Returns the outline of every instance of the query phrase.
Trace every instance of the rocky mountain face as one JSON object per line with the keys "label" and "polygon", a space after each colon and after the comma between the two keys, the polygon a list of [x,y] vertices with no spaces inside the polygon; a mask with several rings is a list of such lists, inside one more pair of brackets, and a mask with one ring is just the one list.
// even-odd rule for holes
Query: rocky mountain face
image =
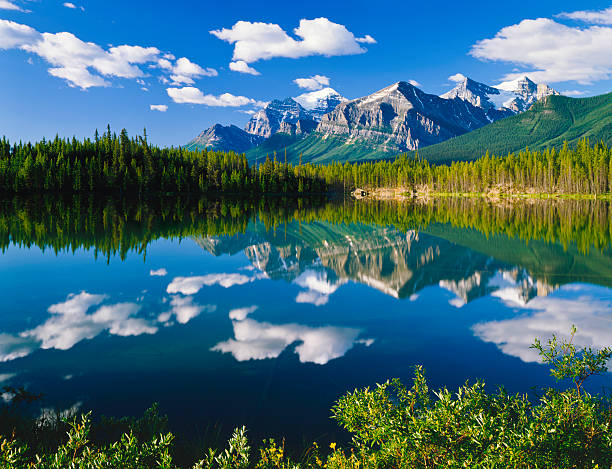
{"label": "rocky mountain face", "polygon": [[256,146],[262,142],[265,138],[248,133],[234,125],[226,126],[217,124],[204,131],[186,145],[186,149],[193,150],[211,149],[221,151],[227,151],[244,152]]}
{"label": "rocky mountain face", "polygon": [[320,122],[323,115],[333,111],[340,103],[348,101],[349,100],[341,96],[338,92],[331,88],[327,87],[319,90],[303,94],[294,98],[309,114],[315,122]]}
{"label": "rocky mountain face", "polygon": [[506,91],[514,95],[504,104],[505,107],[510,109],[517,113],[523,112],[527,110],[536,102],[550,95],[560,95],[557,91],[545,84],[536,84],[527,77],[526,77],[516,82],[514,86],[508,84]]}
{"label": "rocky mountain face", "polygon": [[459,82],[456,87],[440,96],[445,99],[460,99],[482,108],[491,114],[492,121],[526,111],[536,102],[549,95],[558,95],[559,93],[545,84],[536,84],[527,77],[517,81],[503,84],[498,87],[491,87],[466,77],[463,81]]}
{"label": "rocky mountain face", "polygon": [[[250,160],[259,157],[256,146],[277,133],[288,134],[298,138],[297,146],[302,138],[308,138],[309,144],[295,151],[283,139],[279,140],[284,148],[275,148],[273,138],[264,153],[287,149],[291,161],[303,154],[307,161],[325,158],[324,154],[338,150],[339,154],[333,157],[339,160],[350,159],[360,147],[362,154],[386,156],[426,147],[472,131],[499,120],[527,110],[536,102],[547,96],[560,93],[546,85],[533,83],[528,77],[493,88],[465,77],[456,87],[440,96],[426,93],[406,82],[399,82],[370,95],[349,101],[330,87],[282,100],[273,100],[250,119],[243,131],[234,126],[213,126],[188,144],[188,148],[201,148],[208,147],[220,150],[249,151]],[[330,145],[322,144],[330,137],[338,137],[330,151]]]}
{"label": "rocky mountain face", "polygon": [[448,92],[439,97],[446,99],[459,99],[467,102],[476,107],[484,109],[490,121],[492,122],[514,114],[514,112],[508,109],[503,107],[499,110],[492,98],[498,98],[501,94],[500,90],[478,82],[466,77],[462,82],[459,82],[457,86]]}
{"label": "rocky mountain face", "polygon": [[496,291],[512,292],[512,298],[525,303],[536,296],[547,295],[556,288],[543,281],[535,279],[524,269],[513,266],[437,237],[414,231],[400,232],[389,228],[358,225],[340,226],[322,222],[302,224],[297,230],[290,225],[285,233],[276,234],[258,230],[235,236],[224,236],[195,239],[201,247],[216,255],[243,250],[255,269],[266,274],[270,279],[292,282],[316,291],[317,295],[311,298],[321,301],[325,295],[329,296],[341,285],[349,281],[364,284],[396,298],[408,298],[429,286],[437,285],[455,294],[452,304],[459,306]]}
{"label": "rocky mountain face", "polygon": [[281,124],[286,123],[295,125],[300,121],[313,120],[308,112],[297,102],[292,98],[287,98],[283,100],[272,100],[267,106],[256,113],[245,126],[245,131],[251,134],[266,138],[268,138],[275,133],[279,131]]}
{"label": "rocky mountain face", "polygon": [[420,147],[431,145],[479,128],[491,122],[491,118],[484,109],[461,99],[446,99],[426,93],[406,82],[398,82],[371,95],[339,104],[334,111],[323,116],[316,130],[318,134],[347,137],[350,142],[361,140],[394,151],[416,150]]}

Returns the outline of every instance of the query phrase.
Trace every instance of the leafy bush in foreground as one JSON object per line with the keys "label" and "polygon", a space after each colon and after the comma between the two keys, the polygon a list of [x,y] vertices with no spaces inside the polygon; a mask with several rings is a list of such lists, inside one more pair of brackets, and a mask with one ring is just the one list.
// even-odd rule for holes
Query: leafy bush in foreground
{"label": "leafy bush in foreground", "polygon": [[[612,350],[577,349],[571,341],[560,341],[554,336],[544,345],[537,340],[532,347],[538,350],[543,361],[552,366],[551,374],[559,380],[572,379],[575,386],[563,391],[548,387],[534,403],[525,395],[509,395],[502,389],[493,394],[488,394],[483,383],[465,384],[454,394],[445,389],[430,393],[422,368],[416,367],[413,384],[410,390],[396,380],[370,388],[355,391],[344,396],[333,407],[333,417],[353,435],[351,447],[343,450],[332,443],[330,453],[323,457],[315,442],[300,461],[291,461],[284,452],[284,447],[271,440],[265,441],[258,452],[252,453],[244,428],[237,429],[222,452],[211,449],[192,469],[275,468],[279,469],[324,467],[337,468],[522,467],[607,468],[612,466],[611,403],[607,397],[589,395],[583,385],[587,377],[605,372]],[[119,440],[107,445],[94,445],[89,438],[91,427],[89,414],[70,420],[67,439],[54,450],[43,452],[32,449],[13,436],[0,437],[0,468],[176,468],[172,455],[173,436],[168,433],[140,440],[132,430],[123,434]]]}

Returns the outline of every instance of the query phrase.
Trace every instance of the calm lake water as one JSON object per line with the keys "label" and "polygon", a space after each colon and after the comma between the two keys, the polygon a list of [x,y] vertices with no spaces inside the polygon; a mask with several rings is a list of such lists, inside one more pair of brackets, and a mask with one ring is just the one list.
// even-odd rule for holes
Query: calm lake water
{"label": "calm lake water", "polygon": [[[473,201],[436,201],[420,204],[279,201],[169,201],[144,205],[122,201],[60,200],[3,201],[0,229],[0,385],[22,386],[44,394],[43,405],[53,408],[91,410],[97,415],[139,415],[155,401],[179,433],[219,423],[225,431],[244,423],[255,437],[284,435],[292,439],[335,438],[338,431],[330,416],[330,407],[343,392],[398,377],[408,384],[415,364],[424,364],[431,387],[455,388],[469,379],[482,378],[492,387],[502,385],[512,392],[529,392],[532,388],[551,383],[547,370],[529,347],[534,338],[567,333],[573,323],[578,327],[577,344],[601,347],[612,344],[612,258],[610,208],[605,202],[537,202],[507,205]],[[612,384],[609,374],[591,383],[593,392]]]}

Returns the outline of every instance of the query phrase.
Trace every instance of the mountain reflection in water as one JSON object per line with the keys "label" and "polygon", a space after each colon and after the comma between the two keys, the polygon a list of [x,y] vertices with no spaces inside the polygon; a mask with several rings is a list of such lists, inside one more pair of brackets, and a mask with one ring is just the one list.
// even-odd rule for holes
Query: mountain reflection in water
{"label": "mountain reflection in water", "polygon": [[[162,200],[143,203],[112,200],[45,200],[0,202],[0,244],[3,248],[0,282],[5,288],[0,298],[0,382],[44,391],[50,404],[70,407],[76,402],[103,414],[138,413],[156,400],[173,420],[186,428],[202,422],[223,420],[229,427],[246,423],[262,436],[274,431],[291,436],[291,425],[302,422],[295,434],[329,429],[329,406],[344,391],[397,377],[409,381],[413,364],[425,364],[433,386],[454,386],[477,377],[521,392],[548,379],[546,370],[529,347],[535,337],[567,334],[574,323],[577,327],[576,344],[600,347],[612,344],[612,230],[609,203],[598,201],[539,201],[513,205],[454,199],[414,203],[229,200]],[[608,384],[609,376],[596,384]]]}

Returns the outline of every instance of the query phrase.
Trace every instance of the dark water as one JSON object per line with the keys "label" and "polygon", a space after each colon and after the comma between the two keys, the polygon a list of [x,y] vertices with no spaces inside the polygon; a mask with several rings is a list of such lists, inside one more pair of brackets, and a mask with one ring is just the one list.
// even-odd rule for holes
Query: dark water
{"label": "dark water", "polygon": [[[345,391],[398,377],[409,383],[414,365],[424,364],[431,386],[455,388],[469,379],[482,378],[491,386],[503,385],[511,392],[529,392],[533,387],[551,383],[547,370],[529,347],[534,338],[568,333],[572,324],[578,326],[577,344],[599,346],[612,345],[612,261],[609,205],[602,202],[558,202],[503,206],[480,202],[433,202],[429,204],[335,203],[205,201],[140,204],[108,201],[45,200],[4,202],[0,225],[4,251],[0,257],[0,385],[21,385],[44,394],[44,405],[61,409],[93,409],[96,415],[139,415],[154,401],[169,415],[172,428],[181,432],[217,423],[227,430],[245,423],[254,435],[310,439],[337,432],[328,410]],[[608,374],[591,384],[593,392],[612,384]]]}

